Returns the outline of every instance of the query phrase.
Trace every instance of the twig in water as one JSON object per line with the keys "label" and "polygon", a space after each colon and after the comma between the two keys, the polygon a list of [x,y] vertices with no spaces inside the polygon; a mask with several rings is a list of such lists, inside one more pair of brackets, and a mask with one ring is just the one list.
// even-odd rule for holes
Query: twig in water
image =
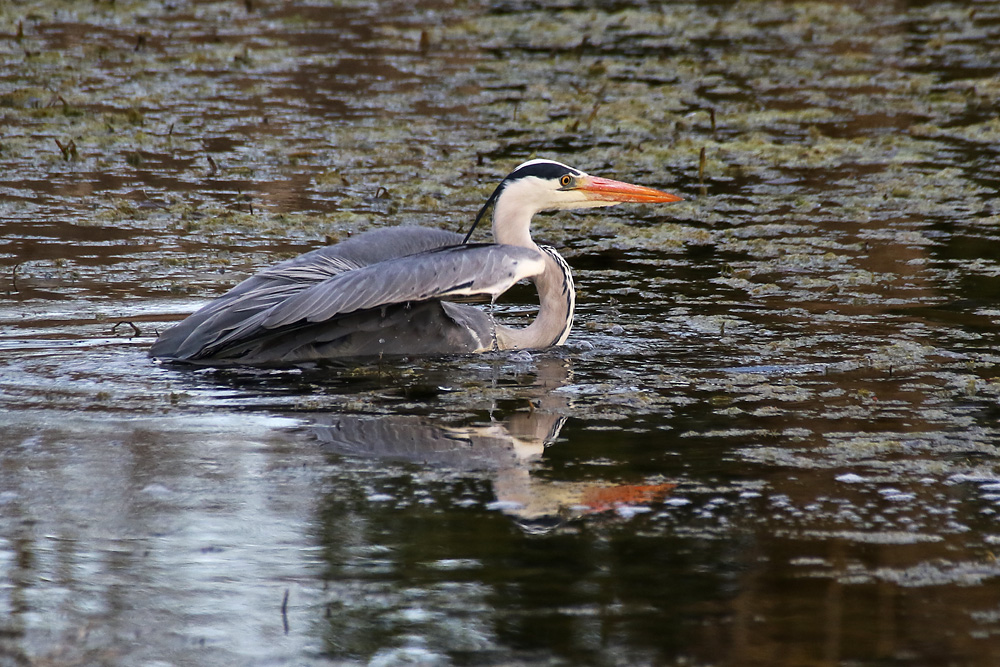
{"label": "twig in water", "polygon": [[112,327],[111,332],[112,334],[116,334],[118,327],[125,325],[131,327],[134,334],[130,337],[141,336],[142,332],[133,322],[129,321],[119,321]]}
{"label": "twig in water", "polygon": [[700,187],[700,192],[703,196],[707,194],[707,189],[704,182],[704,178],[707,162],[706,148],[703,146],[700,151],[699,164],[699,168],[698,172]]}
{"label": "twig in water", "polygon": [[286,588],[283,598],[281,606],[281,611],[284,633],[287,635],[289,632],[289,625],[287,615],[287,607],[289,596],[289,589]]}
{"label": "twig in water", "polygon": [[78,153],[75,141],[71,139],[68,144],[64,145],[56,138],[55,142],[59,148],[65,161],[69,161],[78,157]]}

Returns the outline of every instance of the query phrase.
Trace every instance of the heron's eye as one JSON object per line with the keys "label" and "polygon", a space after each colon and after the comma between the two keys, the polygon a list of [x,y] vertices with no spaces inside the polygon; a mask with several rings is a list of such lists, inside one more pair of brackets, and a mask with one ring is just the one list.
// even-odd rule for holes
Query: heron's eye
{"label": "heron's eye", "polygon": [[572,176],[566,174],[561,177],[559,182],[562,187],[566,187],[570,186],[573,181]]}

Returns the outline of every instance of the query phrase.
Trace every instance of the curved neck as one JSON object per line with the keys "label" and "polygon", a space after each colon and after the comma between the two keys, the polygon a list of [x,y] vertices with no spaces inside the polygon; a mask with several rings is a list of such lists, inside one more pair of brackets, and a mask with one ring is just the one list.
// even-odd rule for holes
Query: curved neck
{"label": "curved neck", "polygon": [[535,319],[529,326],[522,328],[513,328],[496,324],[496,341],[499,349],[527,349],[540,348],[563,344],[570,333],[575,307],[575,289],[569,266],[553,247],[545,246],[536,246],[528,237],[528,241],[545,256],[545,270],[533,279],[537,290],[540,304],[538,313]]}
{"label": "curved neck", "polygon": [[517,329],[496,324],[496,340],[498,349],[531,349],[563,344],[570,333],[575,306],[575,290],[569,266],[553,247],[535,245],[530,234],[530,226],[533,215],[545,207],[544,191],[526,181],[514,181],[503,188],[495,202],[493,221],[493,235],[496,243],[531,248],[541,253],[545,260],[545,269],[532,279],[537,289],[539,300],[539,310],[535,319],[529,326]]}

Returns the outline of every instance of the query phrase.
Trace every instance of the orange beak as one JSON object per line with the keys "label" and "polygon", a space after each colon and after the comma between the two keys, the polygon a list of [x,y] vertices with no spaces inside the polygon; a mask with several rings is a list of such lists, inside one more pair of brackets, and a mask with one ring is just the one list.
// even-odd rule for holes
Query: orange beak
{"label": "orange beak", "polygon": [[682,201],[681,197],[656,189],[588,175],[580,178],[575,187],[571,188],[582,191],[588,199],[613,202],[661,203]]}

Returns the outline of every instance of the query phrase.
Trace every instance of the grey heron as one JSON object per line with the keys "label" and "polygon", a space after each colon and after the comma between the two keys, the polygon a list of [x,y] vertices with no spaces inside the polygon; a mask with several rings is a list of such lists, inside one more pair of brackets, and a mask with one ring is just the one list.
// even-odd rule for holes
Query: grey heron
{"label": "grey heron", "polygon": [[[553,160],[533,159],[518,166],[497,187],[478,214],[468,235],[422,227],[404,226],[374,230],[282,262],[247,279],[163,333],[150,349],[150,356],[167,361],[206,364],[288,365],[319,360],[379,355],[428,355],[542,348],[563,344],[569,335],[575,307],[575,290],[569,266],[553,247],[536,245],[529,234],[532,217],[541,210],[605,207],[624,202],[675,202],[682,198],[656,189],[593,176]],[[538,292],[539,310],[533,322],[522,328],[503,326],[484,310],[455,301],[494,300],[520,280],[532,280]],[[466,242],[491,204],[494,208],[491,245]]]}

